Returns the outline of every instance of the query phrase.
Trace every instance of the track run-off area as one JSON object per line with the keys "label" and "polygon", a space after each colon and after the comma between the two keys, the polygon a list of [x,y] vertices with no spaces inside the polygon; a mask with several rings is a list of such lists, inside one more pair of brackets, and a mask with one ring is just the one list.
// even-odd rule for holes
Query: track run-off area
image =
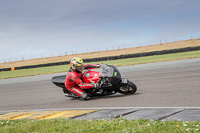
{"label": "track run-off area", "polygon": [[[116,112],[116,116],[122,114],[127,118],[135,117],[135,119],[142,118],[148,118],[150,115],[164,113],[164,116],[157,117],[154,119],[162,119],[168,117],[170,121],[170,116],[176,114],[185,112],[192,115],[195,120],[200,120],[200,58],[196,58],[192,59],[188,59],[155,63],[143,64],[130,66],[118,67],[123,77],[129,79],[137,85],[138,89],[134,95],[126,95],[118,94],[101,97],[95,97],[87,101],[82,101],[78,99],[69,98],[65,97],[61,89],[55,86],[51,81],[52,76],[61,75],[68,73],[62,73],[25,77],[0,80],[0,120],[4,114],[5,119],[14,119],[18,117],[25,117],[32,114],[32,118],[36,112],[42,116],[35,117],[35,119],[43,119],[57,116],[58,117],[64,114],[68,118],[75,118],[79,116],[85,119],[89,119],[85,114],[90,114],[90,118],[97,118],[104,114],[104,117],[108,117],[112,112]],[[43,117],[41,114],[42,110],[48,112]],[[11,115],[16,111],[21,111],[22,113],[17,114]],[[135,116],[131,116],[132,112],[136,114]],[[148,117],[143,116],[148,114]],[[53,113],[48,111],[54,111]],[[28,111],[24,113],[23,111]]]}

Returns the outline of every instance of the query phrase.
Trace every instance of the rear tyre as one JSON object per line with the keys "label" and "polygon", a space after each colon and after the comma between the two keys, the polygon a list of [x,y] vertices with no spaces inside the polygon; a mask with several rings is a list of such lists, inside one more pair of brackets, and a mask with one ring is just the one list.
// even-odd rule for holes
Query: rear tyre
{"label": "rear tyre", "polygon": [[69,93],[68,89],[64,87],[62,89],[64,93]]}
{"label": "rear tyre", "polygon": [[119,93],[126,95],[130,95],[134,94],[137,90],[137,86],[132,82],[128,80],[126,81],[128,81],[126,85],[122,85],[118,90]]}

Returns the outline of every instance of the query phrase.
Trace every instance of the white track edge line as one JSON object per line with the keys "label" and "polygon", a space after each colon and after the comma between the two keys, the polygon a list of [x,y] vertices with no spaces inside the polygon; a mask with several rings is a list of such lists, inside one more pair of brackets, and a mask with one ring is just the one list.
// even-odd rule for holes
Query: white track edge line
{"label": "white track edge line", "polygon": [[0,111],[0,113],[3,112],[9,112],[24,111],[46,111],[50,110],[48,111],[55,110],[99,110],[114,109],[112,110],[117,109],[200,109],[200,107],[94,107],[92,108],[62,108],[46,109],[32,109],[16,110],[4,110]]}

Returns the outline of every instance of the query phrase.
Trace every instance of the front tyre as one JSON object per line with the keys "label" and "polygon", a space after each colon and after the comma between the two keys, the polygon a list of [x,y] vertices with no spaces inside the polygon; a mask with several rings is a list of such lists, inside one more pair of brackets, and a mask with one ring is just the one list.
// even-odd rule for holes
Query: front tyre
{"label": "front tyre", "polygon": [[119,93],[126,95],[130,95],[134,94],[137,90],[137,86],[132,82],[128,80],[127,79],[127,84],[125,84],[121,86],[120,87],[118,90]]}

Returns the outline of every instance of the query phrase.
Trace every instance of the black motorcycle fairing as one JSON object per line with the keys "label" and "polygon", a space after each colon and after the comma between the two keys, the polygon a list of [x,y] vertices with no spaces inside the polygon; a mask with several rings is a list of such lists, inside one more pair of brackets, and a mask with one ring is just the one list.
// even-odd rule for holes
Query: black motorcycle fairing
{"label": "black motorcycle fairing", "polygon": [[115,77],[116,78],[121,78],[121,75],[119,71],[115,66],[111,65],[107,65],[103,64],[101,68],[102,68],[102,77],[111,78]]}
{"label": "black motorcycle fairing", "polygon": [[106,91],[110,91],[115,90],[115,89],[119,84],[121,79],[121,75],[119,71],[115,66],[111,65],[107,65],[103,64],[102,67],[102,74],[100,78],[101,80],[102,83],[103,81],[101,88],[102,88]]}

